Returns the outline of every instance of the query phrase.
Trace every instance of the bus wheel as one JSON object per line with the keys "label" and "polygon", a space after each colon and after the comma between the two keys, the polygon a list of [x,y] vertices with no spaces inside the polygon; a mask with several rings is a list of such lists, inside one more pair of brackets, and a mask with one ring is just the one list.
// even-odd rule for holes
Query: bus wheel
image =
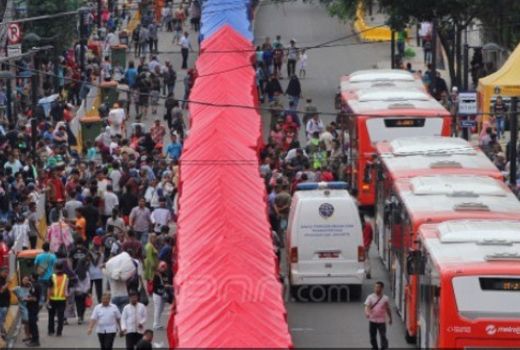
{"label": "bus wheel", "polygon": [[408,331],[406,331],[405,338],[406,342],[409,344],[416,344],[417,340],[417,337],[415,336],[410,335]]}
{"label": "bus wheel", "polygon": [[349,294],[350,300],[358,300],[361,298],[362,290],[362,285],[350,285],[349,288]]}
{"label": "bus wheel", "polygon": [[297,302],[301,301],[300,300],[300,295],[299,290],[300,292],[300,287],[298,286],[289,285],[290,292],[290,296]]}

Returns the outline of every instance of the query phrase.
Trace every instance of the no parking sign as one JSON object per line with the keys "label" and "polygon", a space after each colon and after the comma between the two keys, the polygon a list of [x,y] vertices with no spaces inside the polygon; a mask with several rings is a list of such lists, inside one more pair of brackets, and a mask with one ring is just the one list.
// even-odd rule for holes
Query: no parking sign
{"label": "no parking sign", "polygon": [[17,44],[21,42],[21,36],[22,38],[21,30],[19,24],[15,23],[10,23],[8,26],[8,30],[7,34],[9,45],[12,45]]}

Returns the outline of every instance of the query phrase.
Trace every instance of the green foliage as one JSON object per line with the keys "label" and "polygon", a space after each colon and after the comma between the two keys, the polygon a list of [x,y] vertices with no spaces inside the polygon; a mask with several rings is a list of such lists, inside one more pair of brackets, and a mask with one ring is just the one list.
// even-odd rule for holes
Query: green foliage
{"label": "green foliage", "polygon": [[331,16],[337,17],[343,19],[343,20],[352,19],[355,17],[358,0],[338,0],[336,1],[331,1],[328,5],[328,9]]}
{"label": "green foliage", "polygon": [[[39,20],[28,22],[24,26],[24,34],[33,33],[42,39],[37,42],[31,40],[23,43],[28,47],[37,45],[41,46],[46,45],[54,45],[54,56],[61,55],[63,51],[70,47],[77,36],[77,16],[73,15],[68,16]],[[76,10],[79,6],[79,0],[27,0],[27,16],[32,17],[57,14],[58,13]]]}

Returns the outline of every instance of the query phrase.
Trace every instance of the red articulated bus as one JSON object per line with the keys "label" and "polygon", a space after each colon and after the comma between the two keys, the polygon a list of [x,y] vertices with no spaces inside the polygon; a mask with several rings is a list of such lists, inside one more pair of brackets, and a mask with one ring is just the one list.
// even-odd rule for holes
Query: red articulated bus
{"label": "red articulated bus", "polygon": [[415,299],[418,315],[418,343],[421,348],[459,348],[463,349],[504,348],[520,348],[520,222],[505,220],[461,220],[421,226],[418,233],[418,249],[411,254],[407,266],[408,274],[417,276],[418,286]]}
{"label": "red articulated bus", "polygon": [[448,111],[425,91],[421,82],[410,73],[401,71],[373,71],[356,72],[342,81],[341,106],[343,112],[348,116],[346,125],[350,138],[350,153],[349,157],[350,179],[352,188],[357,191],[360,205],[366,207],[372,207],[375,202],[375,186],[374,165],[376,153],[375,145],[382,141],[391,141],[397,138],[408,136],[451,136],[452,117]]}
{"label": "red articulated bus", "polygon": [[[439,223],[451,220],[475,219],[520,220],[520,203],[515,196],[502,181],[486,176],[462,175],[432,175],[398,179],[394,181],[390,190],[385,194],[378,197],[378,207],[382,207],[382,216],[377,227],[381,246],[384,251],[384,262],[390,273],[392,291],[398,311],[406,326],[406,340],[414,343],[417,335],[417,304],[418,282],[416,276],[407,273],[406,262],[409,256],[410,250],[414,249],[420,227],[424,224]],[[465,254],[462,250],[461,256]]]}
{"label": "red articulated bus", "polygon": [[378,156],[376,176],[377,178],[375,216],[376,235],[374,240],[382,259],[388,268],[388,261],[389,245],[385,236],[383,222],[385,201],[393,190],[393,185],[396,180],[402,178],[411,178],[419,176],[449,174],[458,175],[476,175],[489,176],[501,180],[503,179],[503,175],[480,149],[475,147],[465,140],[458,138],[429,136],[431,137],[407,137],[378,143],[376,147]]}

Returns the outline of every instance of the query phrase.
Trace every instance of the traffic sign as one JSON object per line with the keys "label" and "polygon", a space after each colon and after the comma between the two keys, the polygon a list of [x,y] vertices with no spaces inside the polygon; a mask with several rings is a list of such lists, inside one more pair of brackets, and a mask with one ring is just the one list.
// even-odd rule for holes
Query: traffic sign
{"label": "traffic sign", "polygon": [[21,44],[17,44],[15,45],[8,45],[7,48],[7,56],[10,57],[17,56],[22,54],[22,49]]}
{"label": "traffic sign", "polygon": [[474,128],[476,125],[476,120],[466,119],[460,121],[460,127],[463,128]]}
{"label": "traffic sign", "polygon": [[475,115],[478,113],[477,94],[476,92],[460,92],[458,98],[458,115]]}
{"label": "traffic sign", "polygon": [[20,43],[22,38],[21,31],[19,24],[15,23],[10,23],[8,26],[7,36],[8,38],[8,45],[12,45]]}

